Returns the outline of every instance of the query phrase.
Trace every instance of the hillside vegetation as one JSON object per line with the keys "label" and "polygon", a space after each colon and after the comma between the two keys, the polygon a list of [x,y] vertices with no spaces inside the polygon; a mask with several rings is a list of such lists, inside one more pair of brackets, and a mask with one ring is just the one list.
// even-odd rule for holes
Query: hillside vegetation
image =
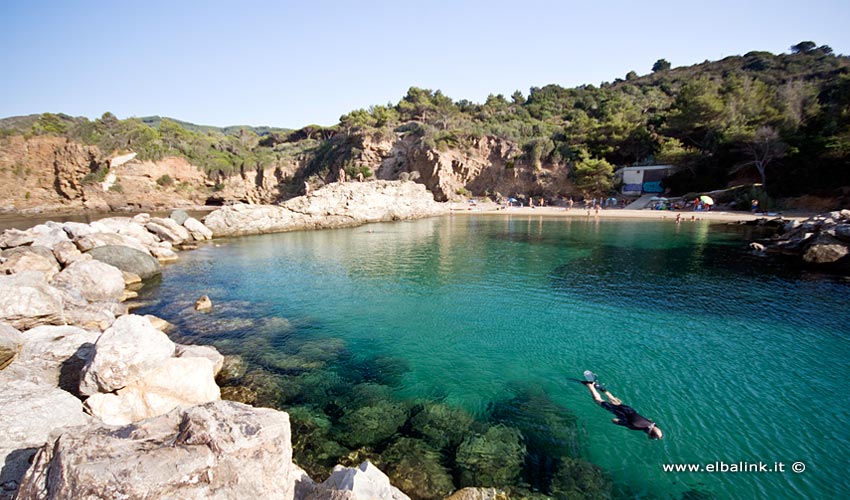
{"label": "hillside vegetation", "polygon": [[[802,41],[785,54],[754,52],[687,67],[671,68],[670,63],[660,58],[649,75],[639,76],[633,71],[614,82],[568,88],[552,85],[531,88],[527,96],[519,91],[510,96],[490,95],[484,103],[454,100],[440,91],[412,87],[396,105],[378,105],[344,114],[333,127],[310,126],[294,131],[267,128],[235,127],[216,129],[158,117],[119,120],[109,112],[95,121],[51,113],[0,120],[0,134],[60,135],[79,143],[98,146],[104,153],[136,151],[141,159],[155,160],[168,156],[181,156],[211,175],[226,176],[243,170],[266,168],[298,160],[301,170],[284,181],[294,194],[304,181],[330,181],[341,167],[350,174],[376,175],[380,162],[364,151],[366,142],[405,140],[407,151],[464,152],[489,137],[507,145],[502,169],[522,168],[543,179],[551,171],[568,171],[569,186],[546,185],[546,195],[603,194],[615,189],[612,173],[617,167],[658,163],[680,167],[664,184],[671,194],[719,189],[735,182],[758,182],[773,196],[834,195],[839,187],[850,186],[850,57],[835,55],[829,47]],[[472,194],[484,195],[480,182],[466,185]],[[414,174],[395,169],[391,175]]]}

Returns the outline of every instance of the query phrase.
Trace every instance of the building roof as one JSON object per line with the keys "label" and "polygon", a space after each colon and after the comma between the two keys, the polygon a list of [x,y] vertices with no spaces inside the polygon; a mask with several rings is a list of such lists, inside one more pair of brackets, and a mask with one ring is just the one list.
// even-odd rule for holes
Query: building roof
{"label": "building roof", "polygon": [[621,172],[626,171],[649,170],[654,170],[671,169],[675,167],[672,165],[651,165],[649,166],[642,166],[624,167],[617,171]]}

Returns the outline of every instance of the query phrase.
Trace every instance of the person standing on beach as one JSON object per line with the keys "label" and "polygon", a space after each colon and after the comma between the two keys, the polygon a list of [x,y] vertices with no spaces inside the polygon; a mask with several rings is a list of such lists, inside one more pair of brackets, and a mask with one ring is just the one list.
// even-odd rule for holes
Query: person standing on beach
{"label": "person standing on beach", "polygon": [[339,169],[338,178],[338,182],[343,183],[347,182],[346,181],[346,174],[344,169],[342,168]]}
{"label": "person standing on beach", "polygon": [[304,182],[305,196],[309,196],[310,194],[310,186],[308,182],[306,181]]}
{"label": "person standing on beach", "polygon": [[753,213],[756,213],[758,211],[759,201],[756,199],[752,199],[751,202],[751,209]]}

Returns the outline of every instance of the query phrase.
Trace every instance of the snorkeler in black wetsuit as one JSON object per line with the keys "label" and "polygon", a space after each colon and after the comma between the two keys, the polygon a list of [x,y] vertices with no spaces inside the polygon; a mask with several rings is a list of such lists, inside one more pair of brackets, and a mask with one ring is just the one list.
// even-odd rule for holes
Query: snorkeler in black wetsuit
{"label": "snorkeler in black wetsuit", "polygon": [[[632,408],[623,404],[621,400],[609,392],[596,381],[591,382],[584,382],[590,391],[593,398],[600,406],[613,413],[618,418],[612,419],[613,423],[626,427],[630,429],[644,431],[650,439],[663,439],[663,433],[659,427],[653,422],[640,415]],[[603,392],[607,397],[609,401],[603,400],[597,389]]]}

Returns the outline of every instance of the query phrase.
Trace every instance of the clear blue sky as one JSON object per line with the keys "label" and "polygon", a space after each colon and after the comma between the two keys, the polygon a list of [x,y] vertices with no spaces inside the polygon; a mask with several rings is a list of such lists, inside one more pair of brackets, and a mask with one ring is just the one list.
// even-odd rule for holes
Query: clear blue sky
{"label": "clear blue sky", "polygon": [[850,54],[850,0],[771,1],[717,0],[710,2],[664,1],[499,1],[327,1],[319,0],[93,1],[1,0],[0,13],[0,117],[55,111],[94,118],[109,110],[121,118],[159,114],[206,125],[268,125],[295,128],[309,124],[332,125],[347,111],[400,100],[410,86],[439,89],[455,100],[484,101],[488,94],[509,94],[552,83],[568,87],[623,78],[630,69],[644,75],[660,57],[677,67],[759,50],[781,53],[804,39],[831,46],[837,54]]}

